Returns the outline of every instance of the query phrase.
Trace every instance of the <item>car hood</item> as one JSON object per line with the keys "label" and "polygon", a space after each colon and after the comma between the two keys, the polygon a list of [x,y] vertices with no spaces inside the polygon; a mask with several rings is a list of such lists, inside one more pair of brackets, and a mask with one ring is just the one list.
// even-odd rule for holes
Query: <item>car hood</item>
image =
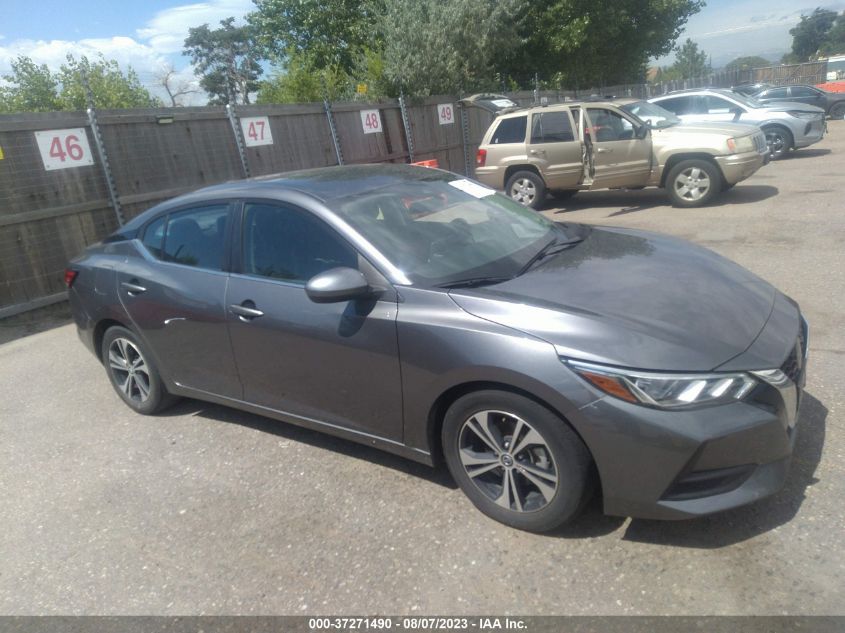
{"label": "car hood", "polygon": [[748,134],[752,134],[757,130],[748,124],[738,123],[710,122],[696,122],[688,123],[684,122],[664,128],[652,128],[652,134],[656,136],[683,136],[707,134],[720,134],[729,137],[743,136]]}
{"label": "car hood", "polygon": [[585,239],[520,276],[492,286],[452,290],[449,295],[464,311],[553,343],[560,356],[626,367],[670,371],[709,371],[737,357],[750,347],[770,317],[777,292],[771,285],[714,252],[675,238],[644,232],[611,228],[587,229]]}
{"label": "car hood", "polygon": [[763,104],[759,109],[771,112],[784,112],[788,111],[811,112],[824,114],[824,109],[819,107],[799,102],[774,101]]}

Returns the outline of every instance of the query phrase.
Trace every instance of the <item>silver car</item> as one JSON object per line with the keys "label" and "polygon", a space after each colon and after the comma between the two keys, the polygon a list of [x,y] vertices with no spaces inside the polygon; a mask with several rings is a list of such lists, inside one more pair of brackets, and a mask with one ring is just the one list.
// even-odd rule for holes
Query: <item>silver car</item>
{"label": "silver car", "polygon": [[826,132],[825,111],[818,107],[799,103],[775,102],[764,104],[752,98],[729,90],[715,89],[696,89],[673,92],[649,100],[674,113],[686,122],[715,121],[746,123],[759,126],[766,135],[772,158],[780,158],[791,150],[807,147],[821,140]]}

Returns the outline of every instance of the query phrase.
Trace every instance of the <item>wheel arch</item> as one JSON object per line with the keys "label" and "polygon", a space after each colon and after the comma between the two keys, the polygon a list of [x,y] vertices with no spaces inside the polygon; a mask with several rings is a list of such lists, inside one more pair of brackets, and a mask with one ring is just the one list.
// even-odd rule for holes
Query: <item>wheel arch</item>
{"label": "wheel arch", "polygon": [[664,188],[669,174],[676,165],[686,160],[702,160],[708,162],[716,168],[724,181],[724,175],[713,155],[703,152],[686,152],[671,155],[664,164],[659,187]]}
{"label": "wheel arch", "polygon": [[102,345],[105,334],[111,327],[119,326],[132,331],[132,328],[125,323],[121,322],[116,319],[109,317],[107,317],[100,320],[96,325],[93,332],[93,340],[94,348],[97,357],[101,363],[103,362],[102,353]]}
{"label": "wheel arch", "polygon": [[760,128],[765,134],[767,130],[777,129],[787,134],[787,138],[791,141],[788,148],[790,150],[795,148],[795,135],[791,129],[785,124],[776,120],[771,120],[759,124]]}
{"label": "wheel arch", "polygon": [[513,174],[519,171],[529,171],[534,173],[545,182],[545,180],[542,175],[536,167],[536,166],[529,164],[518,164],[514,165],[509,165],[505,170],[503,186],[506,187],[509,180]]}

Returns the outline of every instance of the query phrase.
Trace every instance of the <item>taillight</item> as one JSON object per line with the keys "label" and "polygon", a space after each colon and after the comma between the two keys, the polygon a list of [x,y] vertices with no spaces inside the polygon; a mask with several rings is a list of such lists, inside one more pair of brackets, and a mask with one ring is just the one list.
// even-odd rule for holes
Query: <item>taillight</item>
{"label": "taillight", "polygon": [[78,275],[78,271],[70,268],[66,268],[64,274],[64,282],[69,289],[75,281]]}
{"label": "taillight", "polygon": [[487,153],[487,150],[483,149],[478,149],[476,156],[476,166],[481,167],[485,166]]}

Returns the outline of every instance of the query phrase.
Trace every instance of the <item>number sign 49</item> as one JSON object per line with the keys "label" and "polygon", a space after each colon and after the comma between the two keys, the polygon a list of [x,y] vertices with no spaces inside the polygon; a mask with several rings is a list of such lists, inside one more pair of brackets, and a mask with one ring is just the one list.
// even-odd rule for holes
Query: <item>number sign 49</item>
{"label": "number sign 49", "polygon": [[264,116],[262,117],[246,117],[240,119],[243,137],[246,147],[252,147],[273,144],[273,140],[268,117]]}
{"label": "number sign 49", "polygon": [[454,115],[453,104],[449,103],[450,104],[438,104],[437,107],[439,122],[442,125],[446,125],[454,123]]}
{"label": "number sign 49", "polygon": [[36,131],[35,137],[44,166],[47,171],[90,165],[94,164],[93,156],[91,152],[86,133],[84,128],[58,130]]}
{"label": "number sign 49", "polygon": [[360,112],[363,130],[364,134],[378,133],[382,132],[381,118],[378,110],[363,110]]}

